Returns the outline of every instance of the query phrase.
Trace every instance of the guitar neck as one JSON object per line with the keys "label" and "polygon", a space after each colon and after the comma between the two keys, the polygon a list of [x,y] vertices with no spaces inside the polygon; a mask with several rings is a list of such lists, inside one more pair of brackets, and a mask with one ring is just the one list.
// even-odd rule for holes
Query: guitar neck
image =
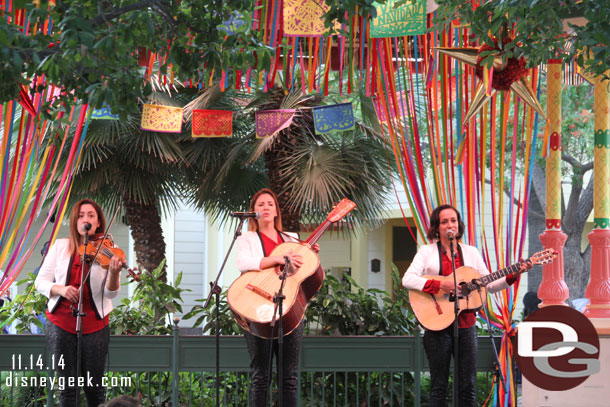
{"label": "guitar neck", "polygon": [[316,243],[326,230],[326,229],[333,223],[328,220],[325,220],[324,222],[319,225],[305,241],[305,242],[311,246],[312,246]]}
{"label": "guitar neck", "polygon": [[490,274],[482,277],[478,279],[481,283],[484,286],[496,280],[514,273],[520,273],[524,271],[521,268],[521,262],[519,262]]}

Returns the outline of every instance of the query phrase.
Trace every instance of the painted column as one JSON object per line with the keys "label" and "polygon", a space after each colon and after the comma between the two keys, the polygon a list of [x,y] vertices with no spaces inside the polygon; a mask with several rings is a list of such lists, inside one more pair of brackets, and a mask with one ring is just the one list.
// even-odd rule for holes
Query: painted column
{"label": "painted column", "polygon": [[359,234],[351,239],[351,275],[354,279],[361,287],[366,288],[369,286],[368,275],[369,270],[368,263],[369,262],[368,255],[368,234],[361,232]]}
{"label": "painted column", "polygon": [[610,318],[610,127],[608,82],[604,82],[599,76],[594,79],[595,89],[595,101],[594,110],[595,114],[594,157],[594,230],[587,235],[591,246],[591,276],[585,295],[590,301],[584,314],[591,318]]}
{"label": "painted column", "polygon": [[562,60],[548,60],[547,71],[547,117],[549,121],[550,141],[550,148],[546,164],[546,229],[540,236],[543,247],[553,249],[559,254],[554,262],[543,266],[543,277],[537,293],[542,302],[539,306],[560,305],[567,305],[565,301],[569,296],[569,291],[564,279],[563,250],[567,235],[561,231],[561,199],[562,195],[561,176],[561,102],[562,80]]}

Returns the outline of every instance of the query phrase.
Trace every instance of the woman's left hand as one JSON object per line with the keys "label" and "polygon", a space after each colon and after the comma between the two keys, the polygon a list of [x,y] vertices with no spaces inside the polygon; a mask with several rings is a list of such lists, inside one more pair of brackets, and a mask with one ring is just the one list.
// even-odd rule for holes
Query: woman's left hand
{"label": "woman's left hand", "polygon": [[109,267],[110,272],[114,274],[115,274],[119,273],[122,268],[122,262],[117,256],[113,256],[110,260]]}
{"label": "woman's left hand", "polygon": [[316,243],[311,247],[312,249],[315,253],[319,253],[320,249],[320,247],[318,243]]}

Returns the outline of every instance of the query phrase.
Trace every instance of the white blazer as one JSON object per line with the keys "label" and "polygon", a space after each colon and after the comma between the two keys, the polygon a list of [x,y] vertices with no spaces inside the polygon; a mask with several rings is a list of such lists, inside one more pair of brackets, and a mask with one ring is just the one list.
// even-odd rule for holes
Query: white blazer
{"label": "white blazer", "polygon": [[[260,262],[265,256],[263,252],[263,247],[261,239],[256,231],[249,231],[244,233],[237,238],[237,268],[242,272],[246,272],[252,270],[260,270]],[[282,232],[280,234],[285,241],[298,241],[296,233]]]}
{"label": "white blazer", "polygon": [[[411,264],[403,276],[402,283],[405,288],[410,289],[423,290],[425,284],[428,280],[420,276],[423,275],[439,275],[440,268],[439,259],[439,252],[437,243],[433,243],[420,247]],[[481,276],[490,274],[482,258],[480,253],[476,247],[459,243],[462,252],[464,265],[472,268],[478,271]],[[493,293],[509,287],[504,276],[503,277],[487,285],[486,288],[488,292]]]}
{"label": "white blazer", "polygon": [[[52,314],[61,297],[60,295],[50,295],[51,288],[54,284],[67,285],[69,281],[68,269],[72,255],[69,249],[69,239],[65,238],[56,240],[49,250],[35,280],[35,288],[42,294],[49,298],[48,304],[48,309]],[[100,319],[108,315],[113,308],[111,299],[118,294],[119,290],[114,291],[108,290],[105,286],[106,277],[109,271],[96,264],[91,267],[91,272],[86,283],[89,287],[94,301],[92,305],[97,315]]]}

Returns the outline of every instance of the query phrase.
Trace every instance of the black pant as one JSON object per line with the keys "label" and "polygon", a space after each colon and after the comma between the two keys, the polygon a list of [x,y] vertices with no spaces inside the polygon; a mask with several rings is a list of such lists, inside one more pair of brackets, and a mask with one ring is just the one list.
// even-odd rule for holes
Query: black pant
{"label": "black pant", "polygon": [[[109,327],[107,326],[103,329],[93,333],[82,335],[81,346],[81,377],[85,378],[83,387],[86,397],[88,407],[96,407],[105,402],[105,390],[102,386],[102,379],[104,372],[104,366],[108,352],[109,336]],[[76,381],[77,361],[77,335],[68,332],[48,321],[45,327],[46,340],[51,353],[55,356],[56,369],[58,378],[58,386],[62,385],[59,380],[63,381],[63,391],[60,387],[59,407],[76,407],[77,386],[68,387],[69,380]],[[63,369],[57,365],[61,359],[64,363]],[[93,386],[87,386],[89,376]]]}
{"label": "black pant", "polygon": [[[430,407],[447,407],[447,393],[451,359],[453,354],[453,325],[441,331],[435,331],[425,330],[423,341],[429,364],[431,377],[430,384]],[[459,350],[458,355],[458,378],[454,380],[458,387],[458,407],[476,407],[476,361],[478,342],[476,326],[468,328],[459,328],[458,341]]]}
{"label": "black pant", "polygon": [[[263,407],[268,406],[268,391],[272,369],[272,365],[271,361],[274,353],[277,359],[278,351],[278,346],[277,339],[271,340],[261,338],[253,335],[247,332],[244,332],[248,350],[251,360],[250,366],[251,372],[250,403],[254,407]],[[283,391],[282,395],[283,399],[283,407],[293,407],[298,405],[298,393],[299,355],[303,332],[303,324],[301,323],[291,334],[284,336],[283,345]]]}

